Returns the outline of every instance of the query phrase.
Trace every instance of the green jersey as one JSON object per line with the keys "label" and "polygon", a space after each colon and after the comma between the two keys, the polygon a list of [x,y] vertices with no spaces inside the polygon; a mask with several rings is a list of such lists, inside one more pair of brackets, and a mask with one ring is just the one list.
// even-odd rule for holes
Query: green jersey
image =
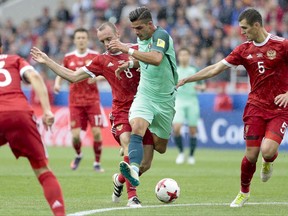
{"label": "green jersey", "polygon": [[169,34],[161,27],[157,27],[151,38],[147,40],[138,40],[138,50],[144,52],[148,52],[154,50],[162,53],[163,57],[161,64],[157,66],[149,64],[139,61],[141,74],[140,80],[137,93],[143,96],[147,97],[151,100],[156,101],[166,101],[171,100],[174,96],[175,87],[178,81],[176,62],[174,47],[173,41]]}
{"label": "green jersey", "polygon": [[[193,82],[187,83],[179,88],[177,90],[177,94],[176,98],[178,99],[189,100],[192,98],[196,97],[197,99],[197,92],[195,88],[195,85],[200,84],[205,82],[203,81],[199,81],[197,82]],[[177,69],[177,74],[178,72],[179,79],[183,79],[197,73],[198,69],[195,67],[194,66],[182,67],[179,66]]]}

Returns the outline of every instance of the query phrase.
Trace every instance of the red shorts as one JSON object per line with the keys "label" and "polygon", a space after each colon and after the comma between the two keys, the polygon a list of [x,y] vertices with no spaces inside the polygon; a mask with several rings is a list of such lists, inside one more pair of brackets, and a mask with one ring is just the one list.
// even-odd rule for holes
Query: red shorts
{"label": "red shorts", "polygon": [[[128,120],[128,113],[119,113],[112,115],[110,112],[110,121],[112,126],[111,130],[112,134],[119,145],[121,145],[120,140],[120,135],[125,132],[131,132],[132,130]],[[149,129],[147,129],[145,134],[143,138],[143,145],[152,145],[154,144],[153,140],[153,136]]]}
{"label": "red shorts", "polygon": [[11,149],[16,158],[21,157],[19,156],[27,157],[32,165],[33,168],[39,168],[47,165],[48,161],[45,148],[43,144],[39,133],[37,127],[36,118],[32,111],[9,111],[5,112],[1,112],[0,117],[0,146],[8,142]]}
{"label": "red shorts", "polygon": [[288,125],[288,113],[286,114],[277,115],[270,113],[255,106],[248,103],[245,108],[243,117],[244,125],[244,138],[246,141],[247,146],[254,147],[260,147],[263,137],[268,138],[275,141],[280,144],[284,136],[286,129]]}
{"label": "red shorts", "polygon": [[91,127],[103,127],[103,117],[101,113],[100,106],[99,102],[96,103],[91,105],[85,106],[69,106],[70,114],[70,124],[72,129],[79,128],[83,129],[81,130],[86,130],[89,122]]}

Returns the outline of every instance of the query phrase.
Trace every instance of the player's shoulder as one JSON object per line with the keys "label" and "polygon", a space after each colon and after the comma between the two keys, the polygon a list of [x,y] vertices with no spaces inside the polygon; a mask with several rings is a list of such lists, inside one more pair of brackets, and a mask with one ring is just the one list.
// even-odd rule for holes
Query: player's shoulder
{"label": "player's shoulder", "polygon": [[288,40],[283,37],[277,36],[278,35],[273,35],[271,34],[269,39],[274,42],[282,42],[286,40],[286,41]]}
{"label": "player's shoulder", "polygon": [[70,52],[69,52],[64,55],[64,57],[71,57],[76,55],[76,51],[75,50]]}
{"label": "player's shoulder", "polygon": [[1,60],[6,59],[10,59],[8,60],[12,59],[14,60],[18,59],[22,59],[23,58],[16,54],[0,54],[0,58]]}
{"label": "player's shoulder", "polygon": [[87,49],[87,52],[90,54],[95,55],[99,55],[99,52],[95,50],[89,49]]}

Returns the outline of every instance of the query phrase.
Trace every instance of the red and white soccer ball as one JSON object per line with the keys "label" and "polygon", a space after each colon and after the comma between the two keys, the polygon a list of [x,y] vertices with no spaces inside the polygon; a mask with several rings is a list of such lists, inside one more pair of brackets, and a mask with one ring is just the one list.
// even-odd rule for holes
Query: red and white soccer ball
{"label": "red and white soccer ball", "polygon": [[161,202],[168,203],[173,202],[179,197],[180,193],[180,188],[176,181],[170,178],[165,178],[161,180],[156,184],[155,191],[156,196]]}

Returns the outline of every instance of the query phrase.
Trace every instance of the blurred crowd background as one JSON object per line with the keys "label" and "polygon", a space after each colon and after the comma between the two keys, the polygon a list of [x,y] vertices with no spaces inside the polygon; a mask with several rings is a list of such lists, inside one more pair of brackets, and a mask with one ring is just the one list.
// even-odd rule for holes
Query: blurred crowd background
{"label": "blurred crowd background", "polygon": [[[191,51],[191,63],[201,69],[206,66],[220,60],[230,53],[234,47],[246,40],[241,36],[237,18],[240,12],[247,7],[254,7],[260,11],[263,17],[267,30],[272,33],[288,38],[288,0],[282,0],[206,0],[87,0],[75,0],[73,4],[68,6],[65,0],[61,0],[58,4],[56,12],[51,12],[49,6],[49,1],[47,1],[47,6],[43,7],[40,16],[32,19],[28,18],[17,24],[13,21],[13,16],[5,20],[0,19],[0,31],[4,48],[4,53],[13,54],[18,54],[28,60],[43,76],[47,82],[47,85],[52,85],[54,81],[55,75],[46,68],[32,61],[29,53],[32,46],[36,46],[45,52],[56,61],[61,63],[64,54],[73,50],[73,46],[72,35],[75,28],[82,27],[89,29],[90,33],[90,48],[101,52],[105,51],[96,36],[96,30],[99,25],[106,21],[114,22],[119,28],[122,42],[136,42],[136,37],[133,31],[131,31],[130,24],[128,17],[129,12],[139,6],[144,5],[150,8],[153,16],[154,22],[168,31],[174,40],[176,52],[182,46],[188,47]],[[248,91],[247,78],[245,70],[241,67],[233,71],[228,71],[214,78],[207,81],[208,90],[214,91],[216,87],[223,86],[227,87],[226,91]],[[0,5],[6,3],[9,1],[1,0]],[[233,88],[230,87],[232,82]]]}

